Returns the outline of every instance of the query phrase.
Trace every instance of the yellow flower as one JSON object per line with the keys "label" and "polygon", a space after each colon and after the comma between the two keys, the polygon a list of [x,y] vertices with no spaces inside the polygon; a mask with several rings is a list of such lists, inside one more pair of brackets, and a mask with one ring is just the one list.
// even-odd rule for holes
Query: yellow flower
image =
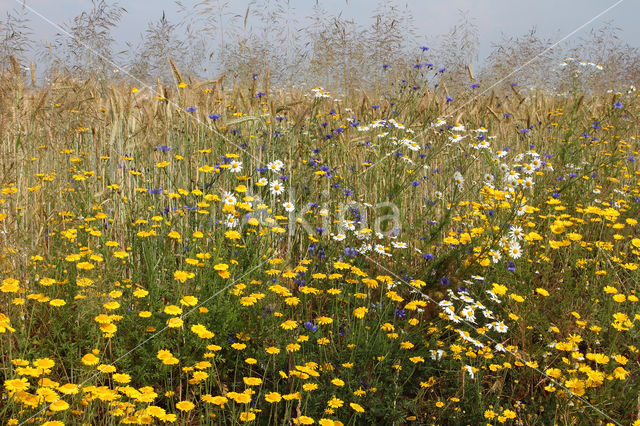
{"label": "yellow flower", "polygon": [[166,323],[168,327],[173,328],[178,328],[182,326],[183,324],[183,320],[177,317],[171,317],[173,318],[169,318]]}
{"label": "yellow flower", "polygon": [[344,403],[343,401],[333,396],[331,400],[329,400],[327,405],[331,408],[336,409],[342,407]]}
{"label": "yellow flower", "polygon": [[112,375],[113,380],[119,383],[121,383],[125,384],[130,382],[132,380],[131,379],[130,375],[121,373],[117,373]]}
{"label": "yellow flower", "polygon": [[305,383],[303,386],[303,390],[309,392],[313,391],[318,389],[318,385],[314,383]]}
{"label": "yellow flower", "polygon": [[344,386],[345,382],[342,380],[338,378],[334,378],[336,379],[330,380],[332,381],[330,382],[336,386],[340,387]]}
{"label": "yellow flower", "polygon": [[297,418],[292,419],[294,424],[309,425],[314,424],[314,422],[313,418],[306,416],[301,416]]}
{"label": "yellow flower", "polygon": [[625,380],[629,372],[622,367],[621,368],[620,366],[613,370],[613,376],[617,379],[621,380]]}
{"label": "yellow flower", "polygon": [[23,391],[27,390],[30,386],[28,380],[25,378],[21,378],[17,379],[7,380],[4,383],[4,387],[10,392]]}
{"label": "yellow flower", "polygon": [[368,312],[368,308],[364,307],[361,307],[354,309],[353,314],[356,318],[360,319],[364,318],[365,314]]}
{"label": "yellow flower", "polygon": [[114,310],[119,308],[121,304],[115,301],[111,301],[104,304],[103,307],[108,310]]}
{"label": "yellow flower", "polygon": [[512,410],[511,410],[508,409],[503,411],[502,416],[503,416],[507,419],[511,419],[516,418],[516,413]]}
{"label": "yellow flower", "polygon": [[155,417],[159,419],[163,418],[166,414],[166,412],[163,408],[156,406],[150,405],[145,409],[145,413],[150,416]]}
{"label": "yellow flower", "polygon": [[272,392],[266,395],[265,396],[265,400],[269,403],[275,403],[279,402],[282,398],[280,394],[276,392]]}
{"label": "yellow flower", "polygon": [[195,278],[195,274],[190,272],[178,270],[174,272],[174,279],[179,281],[183,283],[185,283],[187,279]]}
{"label": "yellow flower", "polygon": [[227,403],[228,401],[227,397],[223,396],[216,396],[211,399],[211,403],[212,403],[221,407]]}
{"label": "yellow flower", "polygon": [[350,407],[355,411],[359,413],[361,413],[365,411],[363,407],[356,403],[349,403]]}
{"label": "yellow flower", "polygon": [[113,373],[116,371],[116,367],[112,365],[102,364],[100,364],[96,369],[101,372],[107,374]]}
{"label": "yellow flower", "polygon": [[201,338],[204,339],[208,339],[212,338],[216,335],[215,334],[207,329],[204,325],[198,324],[196,324],[191,326],[191,331],[196,334]]}
{"label": "yellow flower", "polygon": [[289,344],[286,346],[286,350],[289,352],[294,352],[298,351],[301,347],[300,345],[296,343],[291,343],[293,344]]}
{"label": "yellow flower", "polygon": [[323,316],[316,318],[318,324],[323,325],[327,325],[332,323],[333,321],[333,319],[329,317]]}
{"label": "yellow flower", "polygon": [[567,380],[564,384],[571,392],[579,396],[580,396],[584,395],[585,391],[585,386],[584,382],[578,379],[569,379],[571,380]]}
{"label": "yellow flower", "polygon": [[491,284],[493,285],[492,291],[497,295],[502,295],[506,294],[507,288],[506,286],[495,283]]}
{"label": "yellow flower", "polygon": [[517,294],[513,293],[511,295],[510,293],[510,298],[511,298],[517,302],[523,302],[525,299],[521,296]]}
{"label": "yellow flower", "polygon": [[169,305],[164,308],[164,313],[168,314],[169,315],[178,315],[182,314],[182,309],[177,306],[173,305]]}
{"label": "yellow flower", "polygon": [[34,366],[41,369],[45,370],[49,370],[55,366],[55,362],[52,359],[48,358],[43,358],[41,359],[36,359],[33,363]]}
{"label": "yellow flower", "polygon": [[[228,239],[232,240],[236,240],[241,238],[241,234],[239,232],[232,230],[230,230],[225,233],[225,237]],[[252,414],[254,413],[249,413]]]}
{"label": "yellow flower", "polygon": [[180,298],[180,303],[184,306],[193,306],[197,305],[198,301],[198,298],[193,296],[186,296],[181,299]]}
{"label": "yellow flower", "polygon": [[63,411],[68,409],[69,408],[69,404],[65,401],[61,399],[58,399],[49,406],[50,411]]}
{"label": "yellow flower", "polygon": [[251,395],[247,393],[243,393],[229,392],[228,394],[227,392],[227,397],[235,401],[236,403],[241,404],[248,404],[251,400]]}
{"label": "yellow flower", "polygon": [[83,270],[89,270],[94,269],[95,266],[94,265],[90,263],[85,261],[86,262],[81,262],[76,265],[77,268]]}
{"label": "yellow flower", "polygon": [[262,384],[262,379],[254,377],[244,377],[243,380],[244,384],[248,386],[258,386]]}
{"label": "yellow flower", "polygon": [[256,416],[253,412],[242,412],[240,415],[240,421],[245,422],[247,422],[255,420]]}
{"label": "yellow flower", "polygon": [[559,379],[562,375],[562,373],[560,369],[554,368],[550,368],[545,371],[545,372],[547,375],[556,379]]}
{"label": "yellow flower", "polygon": [[181,411],[187,412],[192,410],[195,406],[192,402],[188,401],[181,401],[176,404],[176,408],[180,410]]}
{"label": "yellow flower", "polygon": [[298,324],[297,323],[296,321],[292,320],[287,320],[280,324],[280,327],[284,329],[285,330],[292,330],[296,328]]}
{"label": "yellow flower", "polygon": [[280,351],[281,350],[277,348],[272,346],[272,347],[265,348],[265,350],[268,354],[273,355],[277,355]]}
{"label": "yellow flower", "polygon": [[411,349],[415,346],[414,345],[413,343],[408,341],[404,341],[403,343],[402,341],[400,345],[402,349],[407,349],[405,350]]}
{"label": "yellow flower", "polygon": [[537,288],[536,291],[539,294],[545,297],[549,296],[549,295],[548,291],[542,288]]}
{"label": "yellow flower", "polygon": [[78,393],[80,389],[80,385],[76,385],[71,383],[66,384],[58,387],[58,391],[59,391],[64,394],[73,395]]}

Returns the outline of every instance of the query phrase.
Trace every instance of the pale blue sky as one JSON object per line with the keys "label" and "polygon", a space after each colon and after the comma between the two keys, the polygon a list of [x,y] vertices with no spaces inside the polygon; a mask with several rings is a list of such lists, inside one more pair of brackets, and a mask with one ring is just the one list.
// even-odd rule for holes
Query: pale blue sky
{"label": "pale blue sky", "polygon": [[[480,57],[484,56],[490,51],[491,43],[499,41],[501,33],[511,36],[522,35],[535,25],[539,34],[555,41],[560,39],[616,2],[615,0],[423,0],[406,0],[399,3],[413,11],[415,20],[423,38],[416,40],[416,45],[427,44],[438,35],[445,33],[458,21],[458,10],[468,11],[480,28]],[[176,20],[176,6],[174,0],[130,0],[118,2],[129,11],[124,17],[115,36],[120,44],[126,41],[137,42],[141,33],[150,21],[157,21],[164,10],[169,20]],[[600,26],[605,22],[610,22],[621,29],[620,38],[633,46],[640,47],[640,26],[637,21],[640,14],[640,0],[624,0],[616,7],[579,32],[575,36],[586,35],[589,29]],[[90,0],[27,0],[27,4],[56,23],[70,22],[71,18],[91,6]],[[344,17],[351,17],[357,22],[366,23],[375,8],[377,0],[318,0],[325,10],[342,11]],[[56,32],[55,28],[35,15],[31,15],[35,39],[51,39]],[[309,15],[316,0],[290,0],[300,18]],[[22,0],[0,0],[0,14],[21,5]],[[244,14],[248,0],[228,1],[239,14]],[[184,6],[195,5],[200,1],[182,0]]]}

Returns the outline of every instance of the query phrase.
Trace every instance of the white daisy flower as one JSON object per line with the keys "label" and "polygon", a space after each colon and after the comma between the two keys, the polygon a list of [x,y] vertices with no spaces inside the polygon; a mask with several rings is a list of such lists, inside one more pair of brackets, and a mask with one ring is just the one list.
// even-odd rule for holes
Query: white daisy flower
{"label": "white daisy flower", "polygon": [[510,241],[508,249],[508,253],[511,258],[516,259],[520,258],[522,254],[522,249],[520,245],[517,241]]}
{"label": "white daisy flower", "polygon": [[270,185],[270,190],[272,194],[277,196],[283,193],[284,191],[284,187],[281,182],[277,181],[273,181]]}
{"label": "white daisy flower", "polygon": [[504,180],[509,183],[516,183],[517,181],[520,177],[519,172],[518,174],[515,170],[511,170],[505,175]]}
{"label": "white daisy flower", "polygon": [[290,202],[285,202],[284,201],[283,206],[287,212],[291,212],[295,211],[295,206]]}
{"label": "white daisy flower", "polygon": [[464,184],[465,180],[461,173],[457,171],[456,171],[453,176],[454,182],[460,187]]}
{"label": "white daisy flower", "polygon": [[241,171],[242,169],[242,162],[235,160],[230,163],[230,172],[237,173]]}
{"label": "white daisy flower", "polygon": [[500,333],[505,333],[508,331],[508,327],[501,321],[494,324],[493,325],[494,330]]}
{"label": "white daisy flower", "polygon": [[237,201],[235,197],[232,193],[228,192],[225,192],[223,195],[223,202],[226,206],[228,204],[232,205],[235,205]]}
{"label": "white daisy flower", "polygon": [[512,226],[510,231],[509,233],[513,241],[521,240],[524,236],[524,233],[522,227],[518,226]]}
{"label": "white daisy flower", "polygon": [[374,251],[377,253],[388,256],[390,256],[390,254],[386,253],[385,246],[381,244],[376,244],[374,247]]}
{"label": "white daisy flower", "polygon": [[236,227],[238,224],[238,220],[233,214],[229,214],[226,219],[225,222],[226,227],[231,228],[231,229]]}

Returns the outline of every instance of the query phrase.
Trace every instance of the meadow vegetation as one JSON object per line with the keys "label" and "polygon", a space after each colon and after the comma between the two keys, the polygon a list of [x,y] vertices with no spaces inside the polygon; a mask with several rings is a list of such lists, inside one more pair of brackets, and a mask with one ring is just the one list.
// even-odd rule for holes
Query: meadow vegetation
{"label": "meadow vegetation", "polygon": [[[114,67],[112,32],[125,10],[101,1],[73,22],[72,38],[61,37],[48,52],[49,68],[40,84],[35,62],[27,61],[28,20],[11,14],[1,27],[17,34],[1,41],[0,112],[0,417],[1,424],[323,424],[640,424],[638,305],[640,182],[638,139],[637,51],[610,39],[606,29],[559,53],[533,33],[498,45],[482,69],[473,69],[477,47],[472,19],[467,17],[440,42],[441,51],[408,43],[415,29],[409,13],[384,3],[372,25],[364,29],[318,9],[304,43],[296,41],[286,8],[277,3],[261,14],[226,20],[247,34],[241,44],[216,23],[225,21],[225,5],[203,1],[188,22],[172,23],[165,17],[149,27],[131,67]],[[200,36],[220,40],[219,73],[212,76],[201,69],[208,54]],[[68,56],[84,36],[101,56]],[[544,54],[519,71],[517,53]],[[282,22],[280,39],[260,33],[272,22]],[[166,38],[189,26],[191,34]]]}

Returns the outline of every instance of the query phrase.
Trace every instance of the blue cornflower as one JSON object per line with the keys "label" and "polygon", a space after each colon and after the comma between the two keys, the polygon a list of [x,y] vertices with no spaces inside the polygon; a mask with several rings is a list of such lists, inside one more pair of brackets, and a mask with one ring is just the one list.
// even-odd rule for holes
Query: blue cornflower
{"label": "blue cornflower", "polygon": [[219,119],[222,116],[219,114],[210,114],[209,117],[210,119],[215,120]]}
{"label": "blue cornflower", "polygon": [[623,107],[623,103],[620,101],[618,101],[613,104],[614,109],[615,108],[618,109],[622,109]]}
{"label": "blue cornflower", "polygon": [[188,112],[194,112],[196,111],[196,107],[187,107],[185,110]]}
{"label": "blue cornflower", "polygon": [[307,330],[312,332],[316,332],[318,328],[318,326],[309,321],[304,322],[304,326]]}
{"label": "blue cornflower", "polygon": [[347,247],[344,250],[346,256],[352,257],[356,257],[358,254],[357,250],[355,248]]}

